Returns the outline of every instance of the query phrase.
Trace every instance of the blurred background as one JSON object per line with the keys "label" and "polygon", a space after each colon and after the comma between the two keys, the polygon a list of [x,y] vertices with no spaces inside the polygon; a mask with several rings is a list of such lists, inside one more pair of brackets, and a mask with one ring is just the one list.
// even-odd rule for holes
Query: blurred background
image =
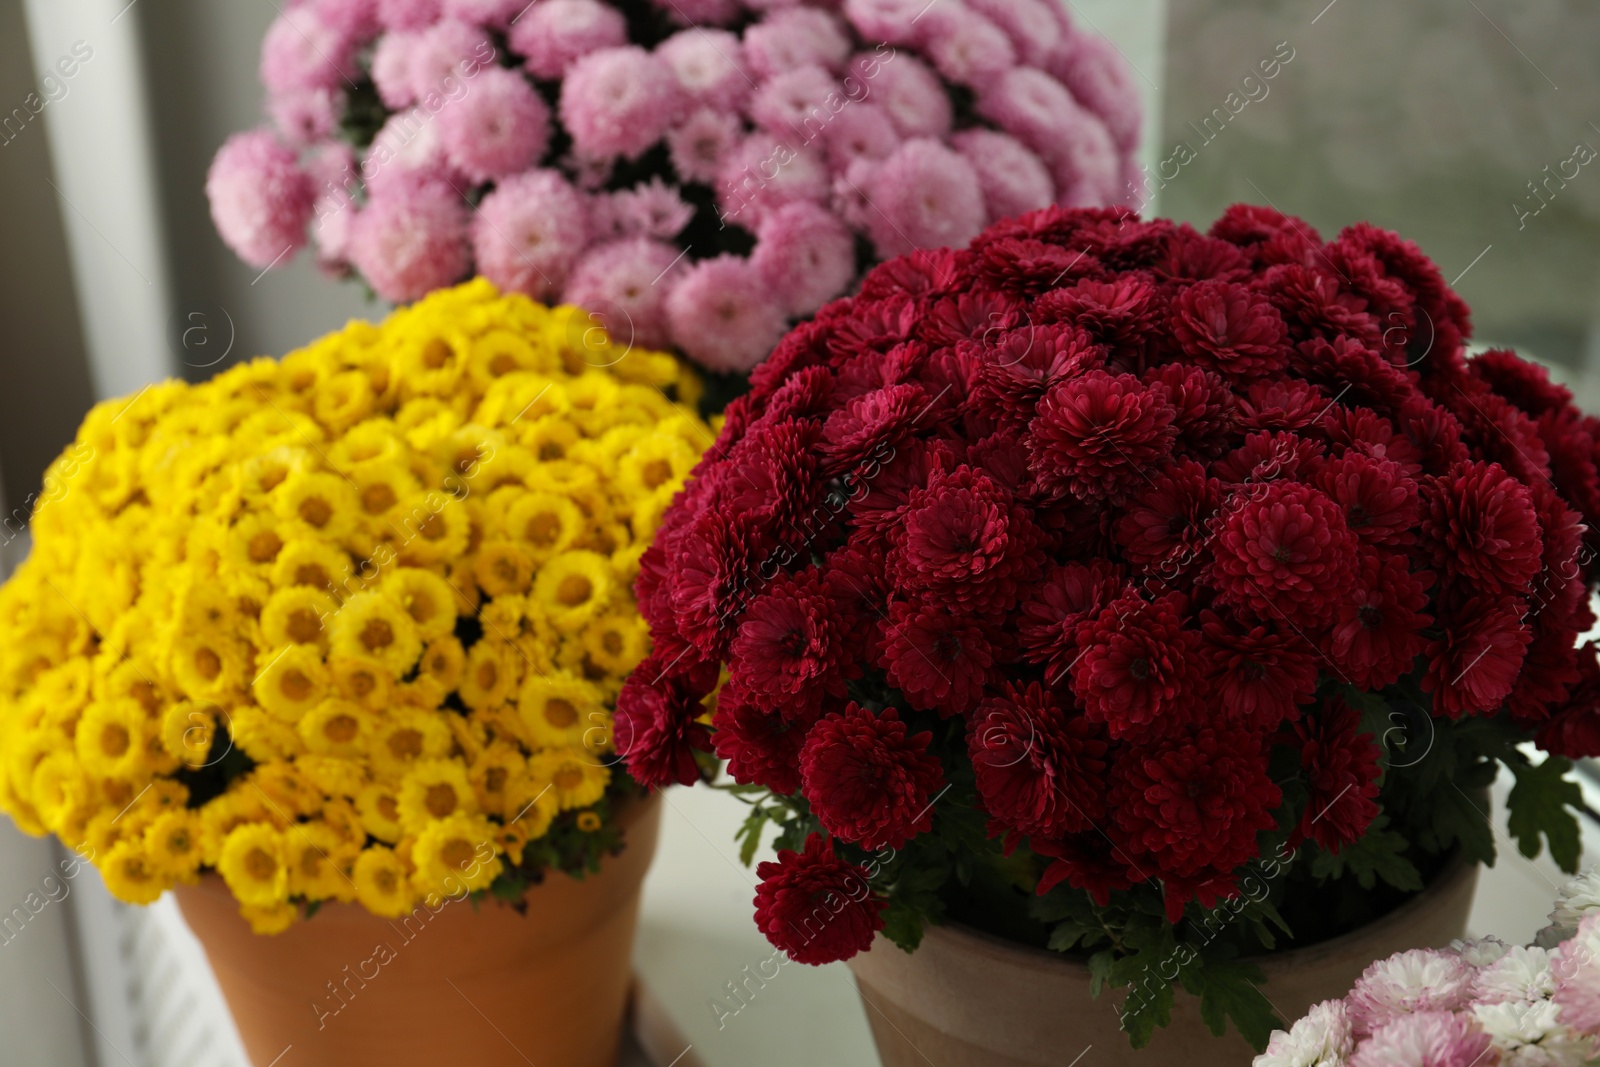
{"label": "blurred background", "polygon": [[[1131,64],[1147,102],[1146,181],[1129,199],[1203,229],[1231,202],[1252,200],[1304,218],[1326,237],[1363,218],[1416,240],[1474,308],[1478,341],[1511,346],[1550,365],[1593,408],[1600,398],[1600,4],[1576,0],[1065,0],[1079,22],[1110,37]],[[255,71],[260,40],[280,0],[0,0],[0,500],[8,517],[0,537],[0,575],[27,545],[20,530],[43,471],[95,399],[134,392],[161,376],[204,377],[240,358],[286,352],[352,317],[384,314],[357,286],[328,284],[307,258],[263,276],[239,262],[213,233],[202,190],[208,163],[227,134],[258,122],[262,100]],[[186,978],[204,967],[161,909],[126,914],[95,893],[87,874],[14,936],[0,935],[0,1026],[7,1064],[241,1064],[215,993]],[[60,859],[57,846],[22,838],[0,821],[0,920]],[[1475,915],[1475,929],[1525,941],[1542,916],[1516,914],[1509,888],[1495,923]],[[667,869],[651,878],[693,900],[692,878]],[[677,831],[700,844],[728,836],[696,822]],[[851,1019],[833,1040],[864,1039],[864,1023]],[[1536,901],[1553,889],[1524,871]],[[857,1063],[843,1053],[803,1061]]]}

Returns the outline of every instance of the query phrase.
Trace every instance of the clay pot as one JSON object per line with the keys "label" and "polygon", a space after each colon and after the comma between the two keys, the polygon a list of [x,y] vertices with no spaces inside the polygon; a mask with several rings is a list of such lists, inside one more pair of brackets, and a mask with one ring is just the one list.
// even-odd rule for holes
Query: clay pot
{"label": "clay pot", "polygon": [[[1188,1067],[1239,1067],[1250,1063],[1255,1053],[1230,1024],[1225,1038],[1214,1037],[1201,1020],[1198,1000],[1177,987],[1170,1026],[1157,1030],[1147,1048],[1135,1052],[1121,1029],[1118,1011],[1129,990],[1105,990],[1099,999],[1091,998],[1089,971],[1085,962],[996,938],[959,925],[929,927],[918,951],[909,955],[880,936],[871,950],[850,961],[884,1067],[1066,1067],[1092,1047],[1082,1063],[1096,1067],[1136,1067],[1180,1063]],[[1263,990],[1287,1026],[1319,1001],[1342,997],[1370,963],[1406,949],[1443,946],[1464,935],[1479,869],[1458,856],[1427,888],[1399,908],[1366,927],[1321,944],[1253,958],[1268,976]]]}
{"label": "clay pot", "polygon": [[528,892],[526,916],[499,901],[445,901],[435,912],[423,904],[411,916],[390,922],[352,904],[331,903],[276,937],[253,934],[224,883],[214,874],[176,891],[182,913],[206,951],[255,1067],[344,1067],[351,1064],[429,1067],[446,1064],[614,1067],[631,975],[630,961],[642,882],[656,848],[661,803],[656,796],[622,813],[625,847],[619,855],[604,859],[600,873],[580,880],[555,872]]}

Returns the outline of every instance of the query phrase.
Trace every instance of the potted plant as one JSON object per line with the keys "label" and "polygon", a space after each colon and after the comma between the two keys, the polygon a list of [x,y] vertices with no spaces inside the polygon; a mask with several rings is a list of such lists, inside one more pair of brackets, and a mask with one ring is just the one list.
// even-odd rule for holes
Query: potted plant
{"label": "potted plant", "polygon": [[1551,922],[1530,946],[1509,946],[1494,938],[1453,942],[1446,950],[1412,950],[1372,963],[1345,997],[1320,1003],[1287,1031],[1274,1031],[1267,1051],[1254,1060],[1255,1067],[1369,1067],[1425,1062],[1443,1067],[1538,1065],[1578,1067],[1600,1063],[1600,877],[1591,872],[1561,888]]}
{"label": "potted plant", "polygon": [[653,852],[659,810],[614,758],[610,713],[624,676],[646,654],[648,637],[628,587],[657,519],[711,437],[698,417],[670,398],[681,369],[673,356],[613,348],[576,308],[549,309],[481,280],[435,293],[376,326],[358,321],[283,358],[247,361],[198,386],[171,381],[96,407],[48,477],[49,503],[34,513],[32,555],[0,592],[0,803],[23,830],[53,833],[95,863],[115,897],[146,904],[175,886],[182,910],[207,950],[255,1063],[267,1065],[292,1044],[296,1063],[540,1062],[610,1067],[618,1043],[640,884]]}
{"label": "potted plant", "polygon": [[635,778],[652,785],[712,778],[720,758],[751,811],[742,836],[747,862],[773,823],[778,859],[761,865],[755,919],[774,945],[808,964],[851,959],[886,1062],[1063,1064],[1092,1043],[1096,1062],[1150,1062],[1127,1046],[1202,1063],[1239,1063],[1244,1041],[1189,1042],[1203,1028],[1264,1047],[1278,1008],[1292,1014],[1346,987],[1367,962],[1392,950],[1459,937],[1478,865],[1496,852],[1484,791],[1501,766],[1514,774],[1508,830],[1529,856],[1544,845],[1569,869],[1579,854],[1567,758],[1600,752],[1600,667],[1574,639],[1592,625],[1585,527],[1600,519],[1594,421],[1537,367],[1504,350],[1467,358],[1468,310],[1414,245],[1365,224],[1325,241],[1303,220],[1237,205],[1207,232],[1118,210],[1042,210],[993,226],[965,249],[910,253],[872,270],[859,291],[792,332],[760,368],[643,558],[636,592],[655,645],[618,700],[618,743]]}
{"label": "potted plant", "polygon": [[327,270],[359,277],[386,300],[406,301],[479,272],[504,289],[589,308],[619,338],[677,350],[718,375],[717,408],[793,322],[854,287],[866,265],[913,248],[966,243],[990,221],[1048,204],[1103,205],[1127,198],[1141,110],[1126,64],[1099,34],[1077,32],[1055,0],[986,0],[934,5],[912,0],[691,0],[310,0],[281,12],[264,39],[261,67],[271,124],[232,139],[216,157],[207,186],[218,231],[240,256],[260,269],[283,263],[310,238]]}

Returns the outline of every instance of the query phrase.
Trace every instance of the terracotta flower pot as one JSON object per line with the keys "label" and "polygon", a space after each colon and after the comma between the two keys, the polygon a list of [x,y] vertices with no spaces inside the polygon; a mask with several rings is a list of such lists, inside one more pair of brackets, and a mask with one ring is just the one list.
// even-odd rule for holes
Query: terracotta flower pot
{"label": "terracotta flower pot", "polygon": [[435,913],[423,904],[409,917],[390,922],[351,904],[330,904],[281,935],[253,935],[222,880],[214,874],[176,891],[182,913],[206,950],[255,1067],[304,1067],[367,1064],[401,1067],[459,1063],[551,1067],[614,1067],[630,979],[630,961],[642,882],[654,854],[660,822],[660,800],[655,798],[623,813],[626,848],[605,860],[600,873],[580,881],[556,872],[528,892],[526,916],[499,902],[445,901]]}
{"label": "terracotta flower pot", "polygon": [[[1177,988],[1170,1027],[1158,1029],[1146,1049],[1134,1051],[1120,1029],[1118,1011],[1128,990],[1106,991],[1092,999],[1087,964],[1042,950],[1021,946],[957,925],[929,927],[919,950],[909,955],[880,936],[871,950],[850,960],[884,1066],[897,1067],[1065,1067],[1092,1046],[1084,1065],[1111,1067],[1182,1063],[1187,1067],[1239,1067],[1250,1063],[1254,1052],[1230,1025],[1224,1038],[1215,1038],[1200,1019],[1199,1001]],[[1369,926],[1320,944],[1254,958],[1268,976],[1264,991],[1286,1024],[1303,1015],[1316,1002],[1343,996],[1369,963],[1406,949],[1443,946],[1464,935],[1479,868],[1458,857],[1421,894]]]}

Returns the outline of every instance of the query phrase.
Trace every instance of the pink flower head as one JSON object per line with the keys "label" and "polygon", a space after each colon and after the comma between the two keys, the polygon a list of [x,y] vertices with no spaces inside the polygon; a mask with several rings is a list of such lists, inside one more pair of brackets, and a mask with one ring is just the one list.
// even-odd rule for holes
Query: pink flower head
{"label": "pink flower head", "polygon": [[1127,185],[1122,168],[1122,158],[1103,123],[1087,110],[1079,109],[1060,118],[1069,129],[1051,164],[1061,203],[1073,206],[1100,206],[1116,203]]}
{"label": "pink flower head", "polygon": [[362,177],[371,193],[378,194],[389,184],[402,183],[418,176],[456,178],[448,164],[437,121],[422,107],[393,113],[374,139],[362,164]]}
{"label": "pink flower head", "polygon": [[1020,139],[1049,163],[1055,161],[1066,148],[1059,139],[1070,130],[1071,117],[1083,112],[1065,86],[1049,74],[1035,68],[1019,67],[1004,74],[987,85],[978,100],[978,113]]}
{"label": "pink flower head", "polygon": [[665,61],[639,47],[606,48],[584,55],[571,66],[561,90],[560,113],[578,155],[599,159],[622,156],[634,159],[662,138],[680,111],[683,98],[675,76]]}
{"label": "pink flower head", "polygon": [[949,80],[961,85],[976,86],[1014,66],[1017,60],[1016,50],[1007,34],[991,20],[965,6],[937,5],[930,9],[924,20],[928,23],[926,49],[936,68]]}
{"label": "pink flower head", "polygon": [[303,245],[316,193],[309,175],[300,167],[295,153],[281,142],[271,130],[261,129],[232,136],[214,158],[205,183],[213,221],[224,240],[235,253],[254,267],[267,268]]}
{"label": "pink flower head", "polygon": [[851,61],[851,75],[867,88],[871,98],[883,106],[903,137],[944,137],[949,134],[953,123],[953,110],[946,89],[934,70],[915,56],[900,54],[887,61],[872,53],[863,53]]}
{"label": "pink flower head", "polygon": [[745,46],[737,36],[727,31],[696,27],[673,34],[657,48],[656,53],[672,70],[682,90],[693,103],[723,111],[730,111],[741,107],[754,82],[745,68]]}
{"label": "pink flower head", "polygon": [[1006,33],[1024,64],[1041,66],[1060,49],[1068,37],[1064,18],[1051,10],[1052,0],[967,0],[968,6],[991,20]]}
{"label": "pink flower head", "polygon": [[442,15],[447,18],[453,18],[465,22],[504,30],[513,18],[529,6],[529,0],[441,0]]}
{"label": "pink flower head", "polygon": [[293,144],[307,146],[326,140],[331,137],[338,125],[340,102],[338,95],[333,89],[318,88],[271,95],[268,102],[268,109],[277,130]]}
{"label": "pink flower head", "polygon": [[438,118],[439,131],[448,161],[475,182],[499,179],[534,166],[545,152],[550,140],[550,116],[548,107],[521,74],[498,66],[480,71],[463,97],[443,108]]}
{"label": "pink flower head", "polygon": [[919,39],[918,19],[927,8],[926,0],[845,0],[842,12],[863,38],[870,41],[882,41],[896,45],[910,45]]}
{"label": "pink flower head", "polygon": [[742,125],[736,115],[705,107],[694,112],[682,124],[668,133],[667,140],[671,162],[682,180],[713,184],[728,153],[740,143]]}
{"label": "pink flower head", "polygon": [[459,86],[465,81],[468,71],[476,71],[484,64],[492,61],[495,55],[492,43],[482,29],[454,20],[447,20],[438,23],[419,34],[411,47],[410,80],[414,98],[425,102],[431,94],[441,94],[453,100],[460,95]]}
{"label": "pink flower head", "polygon": [[1129,152],[1137,147],[1143,115],[1140,93],[1129,68],[1110,41],[1097,34],[1074,34],[1060,59],[1047,68],[1063,82],[1078,102],[1103,121],[1119,149]]}
{"label": "pink flower head", "polygon": [[597,227],[617,237],[641,236],[668,241],[676,237],[693,218],[694,210],[679,194],[676,188],[667,185],[658,176],[650,181],[606,196],[596,202]]}
{"label": "pink flower head", "polygon": [[390,30],[415,30],[424,28],[436,22],[440,16],[440,0],[376,0],[376,11],[379,24]]}
{"label": "pink flower head", "polygon": [[837,217],[818,204],[799,202],[780,208],[762,220],[757,229],[758,240],[751,262],[769,290],[783,300],[789,315],[797,317],[809,315],[847,289],[856,272],[854,236]]}
{"label": "pink flower head", "polygon": [[510,28],[508,42],[512,50],[523,58],[527,70],[537,78],[551,81],[563,77],[573,63],[583,56],[600,49],[620,47],[627,43],[627,29],[625,17],[614,7],[595,0],[541,0],[529,8]]}
{"label": "pink flower head", "polygon": [[1589,914],[1581,923],[1575,935],[1563,945],[1555,969],[1556,987],[1552,998],[1559,1006],[1561,1023],[1585,1034],[1600,1035],[1600,910]]}
{"label": "pink flower head", "polygon": [[1457,953],[1417,948],[1374,962],[1363,973],[1345,1001],[1356,1034],[1361,1037],[1372,1034],[1394,1019],[1420,1012],[1453,1012],[1471,1001],[1474,970]]}
{"label": "pink flower head", "polygon": [[723,165],[717,186],[719,206],[726,220],[752,229],[768,213],[787,204],[799,201],[823,202],[828,194],[828,173],[822,155],[815,150],[755,134],[730,152]]}
{"label": "pink flower head", "polygon": [[271,23],[263,40],[259,76],[269,92],[274,94],[313,89],[334,89],[351,81],[358,73],[353,60],[354,43],[348,34],[339,32],[325,23],[309,7],[301,6],[282,13]]}
{"label": "pink flower head", "polygon": [[643,238],[632,238],[601,245],[587,252],[574,268],[563,295],[564,301],[590,310],[601,317],[613,340],[658,349],[669,344],[665,306],[667,291],[682,266],[679,250],[668,244]]}
{"label": "pink flower head", "polygon": [[794,6],[774,13],[745,32],[745,49],[752,71],[759,77],[768,77],[803,66],[817,65],[834,72],[841,70],[851,52],[851,40],[848,32],[835,15],[821,8]]}
{"label": "pink flower head", "polygon": [[467,207],[447,183],[418,176],[391,184],[372,197],[351,225],[349,253],[350,260],[381,297],[396,303],[418,299],[433,290],[454,284],[471,271]]}
{"label": "pink flower head", "polygon": [[728,254],[694,264],[673,287],[665,305],[672,338],[679,348],[710,369],[722,372],[747,372],[766,357],[784,333],[787,323],[784,311],[749,261]]}
{"label": "pink flower head", "polygon": [[876,170],[869,193],[868,229],[879,255],[886,258],[920,248],[958,247],[966,245],[985,227],[986,211],[978,174],[965,158],[935,140],[920,138],[906,142]]}
{"label": "pink flower head", "polygon": [[1349,1061],[1350,1067],[1480,1067],[1484,1064],[1497,1062],[1492,1058],[1484,1059],[1491,1046],[1490,1036],[1470,1016],[1446,1011],[1426,1011],[1391,1021],[1359,1045]]}
{"label": "pink flower head", "polygon": [[472,240],[479,271],[503,290],[520,292],[543,302],[557,297],[589,239],[588,213],[584,198],[560,173],[552,170],[531,170],[502,181],[482,201],[473,222]]}
{"label": "pink flower head", "polygon": [[875,103],[852,103],[838,113],[824,131],[829,160],[836,172],[845,170],[857,159],[881,160],[891,155],[900,144],[901,139],[886,109]]}
{"label": "pink flower head", "polygon": [[370,70],[374,85],[385,106],[393,110],[404,108],[415,102],[417,97],[412,76],[413,60],[420,38],[419,34],[409,31],[389,31],[377,40],[370,63]]}
{"label": "pink flower head", "polygon": [[791,137],[808,143],[820,136],[831,120],[830,101],[841,101],[839,83],[823,68],[814,64],[794,68],[776,75],[761,84],[751,100],[749,109],[750,117],[759,125],[779,137]]}
{"label": "pink flower head", "polygon": [[980,127],[958,132],[951,140],[952,144],[972,166],[977,174],[989,216],[993,220],[1017,216],[1054,203],[1055,187],[1049,171],[1036,154],[1010,135]]}
{"label": "pink flower head", "polygon": [[363,39],[373,37],[379,30],[376,0],[312,0],[304,5],[309,7],[322,22],[339,33],[347,35],[352,39]]}

